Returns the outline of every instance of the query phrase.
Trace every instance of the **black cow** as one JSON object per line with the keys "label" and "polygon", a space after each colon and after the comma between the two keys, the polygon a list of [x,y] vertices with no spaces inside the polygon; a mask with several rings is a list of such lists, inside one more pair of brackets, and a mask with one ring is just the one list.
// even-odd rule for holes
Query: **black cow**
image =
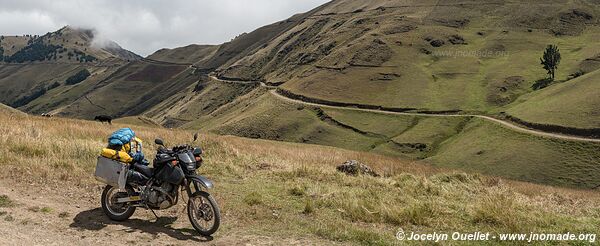
{"label": "black cow", "polygon": [[102,123],[107,122],[108,124],[112,124],[112,119],[114,119],[110,116],[104,115],[99,115],[95,117],[94,120],[99,121]]}

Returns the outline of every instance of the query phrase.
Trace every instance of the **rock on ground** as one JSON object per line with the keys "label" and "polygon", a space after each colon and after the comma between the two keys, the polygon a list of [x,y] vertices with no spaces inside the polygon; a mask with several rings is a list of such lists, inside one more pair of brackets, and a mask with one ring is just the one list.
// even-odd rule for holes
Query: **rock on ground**
{"label": "rock on ground", "polygon": [[347,175],[351,175],[356,176],[360,174],[361,175],[369,175],[375,177],[379,177],[380,175],[378,174],[372,169],[366,165],[355,160],[349,160],[342,164],[337,167],[336,169],[340,172],[346,173]]}

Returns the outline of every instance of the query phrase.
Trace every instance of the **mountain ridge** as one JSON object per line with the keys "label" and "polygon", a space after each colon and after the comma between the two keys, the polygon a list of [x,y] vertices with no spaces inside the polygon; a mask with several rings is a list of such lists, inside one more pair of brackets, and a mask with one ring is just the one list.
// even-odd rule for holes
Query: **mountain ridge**
{"label": "mountain ridge", "polygon": [[[183,128],[253,138],[335,146],[349,149],[424,160],[438,166],[452,166],[527,181],[588,188],[598,184],[585,174],[597,169],[596,143],[550,138],[512,129],[488,120],[466,115],[458,117],[432,117],[428,115],[390,115],[314,105],[282,99],[270,91],[275,88],[295,97],[348,106],[388,109],[409,109],[422,112],[470,112],[487,117],[511,116],[535,124],[546,123],[547,108],[562,116],[549,123],[571,129],[584,121],[586,130],[600,128],[594,118],[595,100],[578,100],[584,105],[572,121],[564,120],[575,104],[544,100],[549,95],[593,95],[590,77],[596,74],[600,34],[599,8],[590,1],[572,2],[557,0],[551,2],[499,1],[470,2],[466,1],[358,1],[336,0],[305,13],[265,26],[220,45],[196,45],[160,50],[141,60],[71,64],[0,64],[0,102],[34,114],[49,112],[62,117],[91,119],[100,114],[126,118],[126,122],[135,122],[133,117],[171,128]],[[557,74],[557,82],[538,92],[531,86],[546,74],[539,64],[539,57],[548,43],[558,44],[564,57]],[[91,76],[77,84],[71,85],[62,82],[83,69],[89,69]],[[569,170],[552,162],[566,163],[577,168]],[[521,114],[523,110],[534,113],[530,116]],[[547,102],[548,108],[537,102]],[[220,78],[234,81],[224,83]]]}
{"label": "mountain ridge", "polygon": [[112,58],[119,59],[126,61],[140,59],[140,56],[130,51],[124,49],[113,41],[108,40],[96,41],[97,35],[96,30],[66,26],[58,30],[42,35],[2,36],[0,39],[0,47],[2,47],[4,55],[2,61],[10,63],[39,62],[70,62],[74,63],[95,62],[101,61]]}

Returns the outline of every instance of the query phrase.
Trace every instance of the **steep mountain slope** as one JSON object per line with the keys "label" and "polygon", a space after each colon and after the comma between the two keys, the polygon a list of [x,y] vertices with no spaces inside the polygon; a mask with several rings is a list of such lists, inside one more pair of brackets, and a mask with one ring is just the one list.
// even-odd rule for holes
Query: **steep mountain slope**
{"label": "steep mountain slope", "polygon": [[[424,160],[435,165],[456,167],[523,180],[559,185],[592,188],[598,185],[597,177],[588,173],[598,173],[598,144],[594,142],[563,141],[545,137],[532,136],[507,129],[491,121],[482,121],[469,116],[391,115],[312,105],[286,99],[281,92],[306,101],[320,101],[372,109],[391,108],[397,111],[451,111],[493,114],[504,112],[526,120],[569,127],[597,127],[597,101],[594,96],[599,44],[598,7],[591,1],[391,1],[360,1],[336,0],[310,11],[239,36],[229,42],[215,46],[195,45],[158,51],[147,58],[129,62],[115,57],[93,62],[66,63],[49,61],[21,64],[0,64],[0,84],[10,86],[0,88],[1,102],[35,113],[48,112],[69,117],[91,119],[99,113],[124,118],[123,123],[157,123],[170,128],[179,127],[246,137],[324,145]],[[557,73],[560,81],[581,70],[587,75],[534,92],[530,86],[546,74],[539,64],[539,57],[548,43],[558,44],[564,57]],[[85,68],[92,74],[79,84],[65,85],[64,81]],[[16,48],[20,43],[13,39]]]}
{"label": "steep mountain slope", "polygon": [[151,64],[143,62],[133,62],[123,67],[118,71],[111,75],[109,79],[98,85],[98,88],[91,92],[83,98],[60,110],[61,114],[72,117],[83,118],[98,114],[106,114],[115,117],[137,115],[141,114],[151,107],[161,102],[174,94],[183,90],[187,90],[190,86],[197,82],[197,76],[193,75],[187,66],[167,65]]}
{"label": "steep mountain slope", "polygon": [[337,0],[330,3],[272,41],[229,66],[221,67],[219,75],[226,78],[237,78],[243,80],[261,80],[278,84],[295,93],[319,99],[393,107],[444,110],[485,111],[508,104],[521,95],[530,91],[531,83],[546,75],[539,65],[539,57],[547,44],[558,44],[563,54],[559,78],[564,78],[578,70],[580,61],[595,56],[600,44],[594,40],[600,39],[598,21],[600,7],[589,1],[555,1],[549,2],[509,1],[354,1]]}
{"label": "steep mountain slope", "polygon": [[[201,83],[204,75],[221,66],[232,63],[239,57],[247,54],[268,42],[275,37],[303,20],[309,14],[301,14],[280,22],[260,28],[253,32],[240,35],[231,41],[218,46],[192,45],[180,48],[159,50],[146,59],[126,63],[127,59],[115,59],[114,63],[107,59],[94,62],[81,63],[76,67],[71,64],[65,65],[63,69],[55,72],[48,70],[49,67],[59,67],[61,57],[43,60],[59,61],[47,67],[36,67],[37,63],[24,65],[19,64],[21,69],[29,69],[23,71],[7,70],[0,83],[10,85],[0,92],[6,94],[3,102],[37,113],[50,111],[65,116],[83,118],[90,118],[97,114],[108,114],[116,117],[136,115],[150,110],[156,106],[166,111],[159,114],[163,116],[156,121],[170,125],[168,117],[176,119],[179,114],[187,112],[187,108],[173,109],[158,104],[169,98],[176,101],[180,98],[193,95],[197,84]],[[70,76],[84,68],[90,70],[93,76],[75,86],[51,88],[55,81],[64,81],[64,76]],[[91,36],[92,32],[84,32],[77,35],[67,35],[71,29],[67,28],[48,36],[53,40],[60,36],[64,44],[87,45],[78,38]],[[222,89],[223,93],[230,95],[228,98],[239,96],[237,90]],[[26,88],[38,88],[33,95]],[[188,63],[195,63],[194,68],[188,69]],[[43,36],[34,40],[51,40]],[[21,81],[26,81],[23,87],[19,86]],[[222,96],[213,94],[214,99]],[[41,82],[38,77],[47,79]],[[22,76],[14,80],[14,76]],[[180,123],[173,123],[176,127]],[[190,103],[190,108],[195,105]],[[71,40],[66,38],[76,38]],[[13,64],[3,64],[8,66]]]}
{"label": "steep mountain slope", "polygon": [[171,49],[163,49],[159,50],[147,57],[147,59],[156,60],[165,62],[178,63],[193,63],[200,62],[212,56],[212,54],[220,47],[213,45],[190,45],[188,46]]}
{"label": "steep mountain slope", "polygon": [[61,62],[86,62],[101,61],[110,58],[116,58],[124,60],[136,60],[141,58],[134,53],[124,49],[114,42],[106,40],[95,40],[96,35],[94,30],[66,26],[55,32],[50,32],[42,36],[36,35],[14,36],[3,36],[0,39],[0,46],[4,51],[3,61],[11,63],[34,62],[54,61]]}
{"label": "steep mountain slope", "polygon": [[[77,100],[84,92],[95,89],[92,85],[105,78],[127,62],[140,59],[138,55],[124,49],[114,42],[105,40],[100,42],[95,39],[95,34],[93,30],[74,28],[67,26],[55,32],[48,33],[42,36],[33,35],[19,36],[1,36],[0,45],[4,53],[0,62],[0,102],[34,113],[49,112]],[[83,81],[66,82],[69,78],[84,70],[90,73]]]}

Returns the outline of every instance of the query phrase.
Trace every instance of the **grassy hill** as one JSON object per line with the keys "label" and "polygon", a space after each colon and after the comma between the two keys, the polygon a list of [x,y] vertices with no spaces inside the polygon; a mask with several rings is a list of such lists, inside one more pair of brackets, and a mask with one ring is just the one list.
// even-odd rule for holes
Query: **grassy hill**
{"label": "grassy hill", "polygon": [[544,89],[522,97],[515,104],[510,106],[507,113],[524,120],[530,122],[545,124],[576,127],[579,128],[600,128],[600,98],[597,93],[600,89],[600,69],[590,73],[566,82],[556,84]]}
{"label": "grassy hill", "polygon": [[18,110],[11,107],[7,106],[3,104],[0,104],[0,112],[2,112],[4,114],[19,114],[23,115],[26,114]]}
{"label": "grassy hill", "polygon": [[[600,9],[591,1],[485,1],[476,3],[460,1],[358,1],[336,0],[310,11],[238,36],[229,42],[217,46],[195,45],[159,51],[145,59],[127,62],[114,57],[98,62],[62,63],[0,64],[0,102],[33,113],[49,112],[71,118],[92,119],[95,115],[104,114],[120,118],[127,124],[157,123],[167,128],[199,129],[205,132],[299,143],[317,144],[419,160],[441,167],[461,168],[520,180],[571,187],[592,188],[600,184],[598,173],[598,144],[564,141],[526,135],[487,122],[465,117],[400,116],[309,106],[282,100],[256,84],[229,83],[213,80],[208,74],[212,72],[221,77],[237,80],[259,80],[272,83],[299,95],[330,101],[429,110],[456,110],[486,114],[494,114],[505,111],[514,116],[531,122],[584,128],[597,127],[596,72],[600,65],[597,52]],[[547,44],[558,44],[563,58],[557,74],[560,81],[582,70],[586,75],[533,92],[531,85],[546,74],[539,64],[539,58]],[[85,68],[91,72],[91,76],[77,85],[65,85],[64,80]],[[61,40],[60,35],[52,34],[43,40]],[[70,36],[79,41],[90,33]],[[21,46],[17,40],[8,39],[17,48]]]}
{"label": "grassy hill", "polygon": [[147,57],[149,59],[167,62],[178,63],[192,63],[201,62],[205,59],[209,58],[219,47],[214,45],[191,45],[172,49],[163,49],[159,50]]}
{"label": "grassy hill", "polygon": [[393,107],[445,110],[486,111],[508,104],[519,96],[531,91],[530,87],[537,80],[546,74],[539,64],[539,58],[547,44],[557,44],[561,49],[563,59],[557,77],[562,79],[582,68],[581,61],[597,56],[598,21],[599,7],[588,1],[559,1],[543,2],[517,1],[480,1],[476,3],[460,1],[353,1],[339,0],[331,2],[267,44],[229,66],[220,68],[220,75],[225,77],[260,80],[276,83],[284,83],[283,87],[297,94],[327,100],[378,105]]}
{"label": "grassy hill", "polygon": [[[122,48],[117,44],[111,41],[104,41],[100,43],[95,39],[95,31],[66,26],[57,31],[48,33],[44,35],[6,36],[0,37],[0,45],[3,55],[0,61],[0,83],[2,87],[0,91],[0,102],[33,113],[42,113],[54,111],[71,103],[82,97],[84,93],[97,88],[93,87],[97,82],[105,79],[128,61],[139,60],[139,56]],[[91,74],[82,83],[70,84],[66,82],[69,78],[86,69]]]}
{"label": "grassy hill", "polygon": [[[514,106],[517,98],[532,93],[531,84],[546,75],[538,60],[546,44],[556,44],[560,47],[563,59],[558,74],[559,80],[579,71],[590,72],[600,67],[597,57],[599,21],[600,9],[590,1],[573,2],[567,1],[537,2],[513,1],[504,2],[486,1],[477,4],[459,1],[440,3],[436,1],[358,1],[336,0],[310,11],[238,36],[229,42],[216,46],[194,45],[173,49],[163,49],[147,57],[152,60],[183,64],[194,63],[201,75],[214,71],[222,77],[246,80],[262,80],[277,84],[294,93],[323,100],[429,110],[457,110],[495,113],[504,110],[507,105]],[[195,109],[195,102],[173,108],[158,105],[160,101],[194,97],[195,87],[188,81],[176,86],[186,92],[169,92],[149,102],[134,100],[139,106],[127,104],[104,111],[117,116],[130,116],[149,112],[160,117],[154,120],[165,123],[166,116]],[[157,83],[151,77],[160,75],[150,72],[162,70],[135,63],[118,71],[110,71],[104,84],[113,83],[120,85],[101,86],[100,90],[118,87],[124,90],[139,87],[144,99],[150,96],[143,91],[157,88],[145,82]],[[69,45],[70,50],[87,45],[93,37],[93,31],[66,28],[38,38],[22,37],[57,45]],[[103,111],[77,96],[68,95],[60,99],[66,102],[46,108],[72,116],[92,115]],[[28,95],[24,88],[43,87],[38,80],[23,77],[0,83],[19,83],[27,86],[0,90],[7,96],[3,103],[12,105],[15,100]],[[136,81],[145,83],[123,83],[129,75],[147,73],[146,77],[138,77]],[[95,100],[105,102],[108,92],[99,90]],[[164,84],[179,84],[181,78],[164,78]],[[90,55],[102,57],[104,51],[89,48]],[[7,37],[6,45],[13,44],[17,49],[21,47],[13,38]],[[127,100],[126,95],[120,94],[111,104]],[[238,90],[229,91],[221,90],[226,95],[240,95]],[[44,106],[31,105],[24,110],[39,108]],[[171,113],[156,113],[156,107]],[[43,77],[60,77],[54,72]],[[202,98],[197,104],[208,104]],[[66,106],[75,101],[79,101],[76,105]],[[89,91],[100,88],[90,86]],[[17,73],[30,74],[29,70]],[[165,67],[166,63],[154,65]]]}
{"label": "grassy hill", "polygon": [[515,131],[493,123],[469,117],[438,117],[394,115],[355,111],[350,109],[332,109],[325,107],[315,107],[281,100],[269,93],[265,94],[259,88],[243,96],[238,98],[229,105],[223,106],[212,113],[183,125],[182,128],[195,129],[222,134],[231,134],[244,137],[334,146],[353,150],[378,153],[410,159],[421,159],[436,166],[457,168],[526,181],[563,186],[586,188],[593,188],[600,185],[600,179],[598,165],[600,144],[574,141],[565,141],[533,136]]}
{"label": "grassy hill", "polygon": [[[206,153],[201,173],[215,181],[216,188],[212,191],[220,205],[223,216],[222,226],[215,236],[215,243],[233,233],[247,242],[284,242],[301,238],[309,243],[324,244],[336,243],[362,245],[390,245],[398,243],[395,235],[399,227],[408,232],[432,232],[477,231],[499,233],[540,231],[547,232],[600,233],[599,196],[597,192],[564,189],[505,180],[493,177],[435,168],[423,163],[374,154],[306,144],[286,143],[201,134],[201,143]],[[116,124],[112,126],[88,121],[27,116],[10,116],[0,112],[0,127],[4,134],[0,141],[0,166],[11,171],[0,173],[2,181],[11,182],[14,193],[39,182],[41,187],[61,187],[48,192],[61,201],[69,194],[86,197],[60,206],[41,198],[34,202],[44,207],[44,215],[48,219],[37,221],[43,225],[36,230],[26,230],[30,224],[21,211],[36,211],[26,201],[0,191],[3,202],[0,207],[3,227],[21,231],[19,242],[34,241],[28,235],[40,230],[51,235],[56,228],[77,226],[87,207],[99,207],[100,186],[92,176],[97,154],[104,145],[106,136],[118,128],[131,125]],[[135,221],[121,225],[135,227],[129,231],[104,222],[101,215],[94,219],[93,234],[86,234],[84,230],[75,230],[70,233],[93,239],[105,231],[118,239],[142,231],[170,231],[159,238],[173,243],[182,243],[175,238],[180,233],[186,234],[191,227],[187,222],[182,205],[172,209],[168,216],[179,216],[179,220],[165,224],[144,222],[151,219],[142,212],[136,213]],[[133,128],[146,143],[157,137],[163,137],[167,144],[185,143],[190,140],[191,132],[181,130],[136,126]],[[357,159],[368,164],[384,176],[378,178],[367,176],[351,177],[335,172],[335,166],[349,159]],[[145,144],[145,154],[150,157],[155,150],[154,144]],[[194,235],[185,237],[192,241]],[[87,198],[93,201],[88,205]]]}
{"label": "grassy hill", "polygon": [[34,62],[63,62],[74,63],[95,62],[105,60],[111,58],[117,58],[123,60],[135,60],[140,59],[140,56],[124,49],[114,42],[110,41],[100,41],[94,39],[96,35],[94,30],[66,26],[54,32],[49,32],[44,35],[4,36],[0,37],[0,46],[4,52],[4,57],[1,61],[13,63]]}

